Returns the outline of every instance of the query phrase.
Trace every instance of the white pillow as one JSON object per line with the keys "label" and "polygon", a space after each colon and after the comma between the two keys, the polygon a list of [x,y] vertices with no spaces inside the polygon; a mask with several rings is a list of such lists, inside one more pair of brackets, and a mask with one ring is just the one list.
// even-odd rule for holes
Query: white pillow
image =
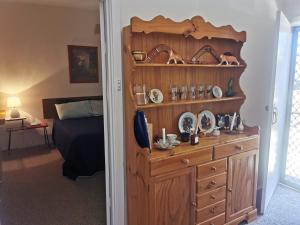
{"label": "white pillow", "polygon": [[94,116],[98,116],[103,115],[103,101],[97,100],[92,100],[88,101],[90,102],[91,109],[92,111],[92,115]]}
{"label": "white pillow", "polygon": [[61,120],[75,118],[89,117],[93,116],[90,103],[87,101],[76,101],[78,102],[73,102],[61,104],[55,104],[55,105],[59,119]]}

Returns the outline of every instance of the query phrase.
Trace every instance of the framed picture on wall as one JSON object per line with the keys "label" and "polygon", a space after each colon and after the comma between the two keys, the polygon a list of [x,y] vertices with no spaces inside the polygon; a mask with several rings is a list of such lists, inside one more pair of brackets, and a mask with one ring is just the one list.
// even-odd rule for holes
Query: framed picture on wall
{"label": "framed picture on wall", "polygon": [[98,51],[97,47],[86,46],[82,46],[68,45],[69,70],[70,78],[70,83],[96,83],[99,81],[98,66]]}

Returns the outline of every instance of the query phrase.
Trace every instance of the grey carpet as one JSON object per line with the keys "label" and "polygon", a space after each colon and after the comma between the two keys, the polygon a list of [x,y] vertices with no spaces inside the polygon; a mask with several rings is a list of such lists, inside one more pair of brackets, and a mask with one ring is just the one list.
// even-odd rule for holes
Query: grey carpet
{"label": "grey carpet", "polygon": [[80,178],[76,181],[72,181],[62,176],[62,171],[61,167],[63,160],[57,150],[47,151],[38,149],[30,151],[15,151],[9,156],[5,153],[3,154],[2,167],[2,177],[0,215],[1,225],[106,225],[105,198],[105,173],[101,172],[92,177]]}
{"label": "grey carpet", "polygon": [[278,186],[277,190],[271,200],[266,212],[263,216],[260,216],[256,222],[251,223],[251,225],[300,225],[300,193],[286,187],[282,186]]}
{"label": "grey carpet", "polygon": [[[15,151],[11,155],[3,154],[2,169],[1,199],[0,210],[0,217],[1,225],[105,225],[105,177],[103,172],[99,173],[92,177],[82,178],[74,182],[65,178],[61,175],[61,170],[62,158],[57,150],[47,151],[39,149],[28,151]],[[279,186],[274,195],[264,216],[260,216],[256,222],[251,223],[251,225],[300,225],[300,193],[294,191],[285,187]]]}

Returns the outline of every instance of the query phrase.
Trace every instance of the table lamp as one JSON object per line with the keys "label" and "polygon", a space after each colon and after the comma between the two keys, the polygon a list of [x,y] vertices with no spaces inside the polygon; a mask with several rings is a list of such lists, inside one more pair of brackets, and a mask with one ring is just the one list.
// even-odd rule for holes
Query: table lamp
{"label": "table lamp", "polygon": [[20,117],[20,113],[17,108],[17,107],[21,106],[21,102],[19,97],[11,96],[13,97],[8,97],[7,100],[7,107],[10,108],[11,112],[10,110],[10,117],[13,118],[18,118]]}

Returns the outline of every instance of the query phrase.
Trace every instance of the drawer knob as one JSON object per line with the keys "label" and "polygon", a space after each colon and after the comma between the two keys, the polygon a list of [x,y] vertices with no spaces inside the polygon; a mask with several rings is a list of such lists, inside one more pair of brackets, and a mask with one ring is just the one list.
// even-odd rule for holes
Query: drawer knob
{"label": "drawer knob", "polygon": [[245,149],[244,148],[243,145],[238,145],[240,146],[236,146],[236,150],[237,149],[241,151]]}
{"label": "drawer knob", "polygon": [[216,185],[216,181],[211,181],[210,184],[211,185],[213,186]]}
{"label": "drawer knob", "polygon": [[210,209],[210,211],[213,215],[215,213],[216,209],[216,207],[214,207]]}
{"label": "drawer knob", "polygon": [[210,198],[214,200],[217,198],[213,195],[210,195]]}
{"label": "drawer knob", "polygon": [[216,167],[211,167],[211,170],[215,172],[217,169]]}
{"label": "drawer knob", "polygon": [[228,192],[230,192],[231,194],[232,190],[231,188],[230,188],[228,188]]}
{"label": "drawer knob", "polygon": [[189,165],[190,164],[190,160],[188,159],[182,159],[182,163],[186,164],[184,165]]}
{"label": "drawer knob", "polygon": [[196,207],[197,206],[196,202],[192,202],[192,206]]}

